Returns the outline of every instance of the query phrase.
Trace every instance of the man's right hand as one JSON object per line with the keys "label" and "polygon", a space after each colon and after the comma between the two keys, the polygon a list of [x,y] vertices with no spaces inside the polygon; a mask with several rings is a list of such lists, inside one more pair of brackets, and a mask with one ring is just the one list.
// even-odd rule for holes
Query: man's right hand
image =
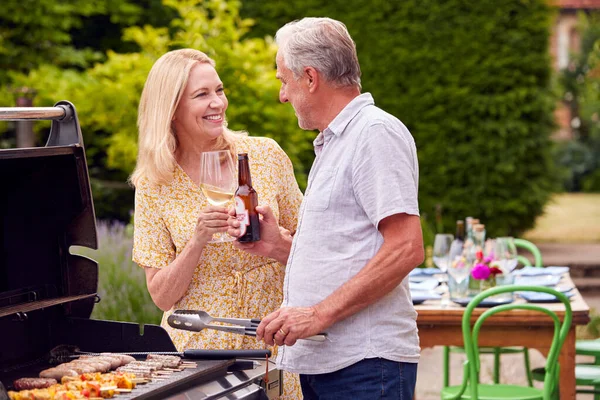
{"label": "man's right hand", "polygon": [[[257,206],[256,209],[260,218],[260,234],[261,238],[259,241],[247,243],[234,242],[234,246],[251,254],[272,258],[285,265],[291,248],[292,236],[288,230],[278,225],[278,222],[269,206]],[[228,227],[228,234],[234,237],[240,237],[240,223],[235,216],[235,209],[231,208],[229,211]]]}

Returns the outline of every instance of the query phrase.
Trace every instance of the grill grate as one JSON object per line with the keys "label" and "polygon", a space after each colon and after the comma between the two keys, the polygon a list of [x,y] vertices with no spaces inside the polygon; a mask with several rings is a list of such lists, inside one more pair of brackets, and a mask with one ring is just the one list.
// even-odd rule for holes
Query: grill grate
{"label": "grill grate", "polygon": [[147,399],[163,399],[168,395],[219,377],[225,376],[229,365],[233,364],[233,360],[192,360],[197,363],[197,368],[186,368],[182,371],[173,372],[172,374],[160,379],[155,379],[148,383],[144,384],[139,384],[129,393],[121,393],[117,396],[119,400],[127,400],[134,399],[138,400]]}

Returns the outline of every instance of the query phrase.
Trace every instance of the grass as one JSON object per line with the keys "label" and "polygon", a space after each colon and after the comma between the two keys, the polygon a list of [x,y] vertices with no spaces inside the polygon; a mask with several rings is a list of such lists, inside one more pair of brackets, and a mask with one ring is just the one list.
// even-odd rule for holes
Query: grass
{"label": "grass", "polygon": [[576,243],[600,243],[600,194],[584,193],[566,193],[555,195],[546,207],[542,216],[537,219],[535,227],[522,236],[526,239],[535,242]]}
{"label": "grass", "polygon": [[121,224],[109,224],[102,222],[98,222],[98,228],[99,250],[94,250],[83,247],[74,247],[71,252],[84,255],[98,262],[99,270],[99,281],[98,294],[102,300],[95,306],[91,318],[106,320],[134,322],[146,324],[159,324],[162,316],[162,311],[155,306],[147,290],[144,271],[131,260],[132,243],[132,237],[126,226]]}

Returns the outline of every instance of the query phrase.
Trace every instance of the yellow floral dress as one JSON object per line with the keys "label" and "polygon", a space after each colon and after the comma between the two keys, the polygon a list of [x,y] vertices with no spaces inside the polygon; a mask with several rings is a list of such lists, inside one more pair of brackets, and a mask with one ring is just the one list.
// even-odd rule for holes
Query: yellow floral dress
{"label": "yellow floral dress", "polygon": [[[178,350],[193,349],[262,349],[266,345],[252,337],[206,329],[198,333],[174,329],[167,324],[167,318],[176,309],[188,309],[203,310],[214,316],[249,318],[261,318],[280,307],[283,297],[283,286],[285,266],[271,259],[252,255],[237,249],[230,243],[207,243],[186,294],[174,305],[172,310],[164,313],[161,326],[166,329]],[[136,187],[135,202],[133,260],[140,266],[158,268],[168,266],[181,252],[193,234],[200,211],[209,205],[200,189],[178,165],[171,183],[167,185],[153,185],[143,182]],[[253,187],[258,192],[259,205],[270,205],[281,226],[293,232],[296,228],[298,212],[302,196],[295,179],[291,162],[287,156],[273,139],[235,134],[235,151],[248,153]],[[284,372],[284,399],[302,399],[298,376]]]}

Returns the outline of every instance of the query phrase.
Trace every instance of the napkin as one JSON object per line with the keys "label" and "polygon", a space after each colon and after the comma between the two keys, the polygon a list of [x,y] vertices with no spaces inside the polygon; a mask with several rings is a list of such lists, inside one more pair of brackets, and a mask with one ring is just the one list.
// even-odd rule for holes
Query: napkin
{"label": "napkin", "polygon": [[419,282],[415,282],[409,281],[409,285],[411,292],[414,291],[429,291],[434,289],[439,285],[439,281],[436,279],[428,279]]}
{"label": "napkin", "polygon": [[418,303],[422,302],[426,300],[434,300],[441,299],[441,295],[433,292],[427,291],[412,291],[411,289],[411,297],[413,302]]}
{"label": "napkin", "polygon": [[556,286],[559,282],[561,280],[561,276],[557,275],[552,275],[544,274],[546,275],[528,276],[516,276],[514,284],[520,285],[543,286]]}
{"label": "napkin", "polygon": [[569,267],[565,266],[549,266],[544,268],[529,266],[527,266],[521,269],[513,271],[514,275],[528,276],[551,275],[557,275],[559,276],[565,273],[569,272]]}

